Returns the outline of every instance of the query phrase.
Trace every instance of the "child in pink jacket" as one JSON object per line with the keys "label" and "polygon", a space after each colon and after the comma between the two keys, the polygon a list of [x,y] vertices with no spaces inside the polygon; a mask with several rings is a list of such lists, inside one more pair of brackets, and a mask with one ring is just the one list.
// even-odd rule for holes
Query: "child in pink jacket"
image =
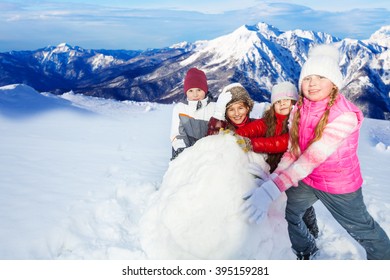
{"label": "child in pink jacket", "polygon": [[275,171],[271,174],[270,179],[266,181],[246,195],[244,206],[251,222],[260,222],[267,213],[269,205],[285,190],[287,196],[286,217],[288,224],[288,230],[293,251],[300,260],[313,259],[318,251],[315,240],[302,221],[302,217],[307,208],[320,200],[342,227],[365,249],[368,259],[390,259],[390,242],[386,233],[372,217],[368,212],[364,203],[361,186],[363,182],[357,153],[359,133],[363,118],[362,111],[339,93],[343,79],[339,66],[338,50],[328,45],[323,45],[313,48],[309,53],[309,57],[302,68],[299,80],[300,95],[297,103],[290,115],[290,130],[289,147]]}

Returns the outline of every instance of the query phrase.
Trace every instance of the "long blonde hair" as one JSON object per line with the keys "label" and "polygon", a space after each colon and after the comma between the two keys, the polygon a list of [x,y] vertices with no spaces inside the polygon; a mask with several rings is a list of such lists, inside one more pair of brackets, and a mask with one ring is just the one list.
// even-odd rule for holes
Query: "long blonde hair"
{"label": "long blonde hair", "polygon": [[[299,132],[300,112],[303,102],[303,95],[300,91],[299,98],[297,104],[298,109],[295,114],[293,118],[292,125],[290,131],[291,147],[291,151],[294,156],[298,157],[300,153],[299,144]],[[338,89],[335,85],[331,92],[328,104],[327,105],[326,110],[317,125],[314,132],[314,138],[309,142],[308,146],[317,141],[321,138],[325,127],[328,122],[329,113],[331,108],[334,104],[338,95]]]}

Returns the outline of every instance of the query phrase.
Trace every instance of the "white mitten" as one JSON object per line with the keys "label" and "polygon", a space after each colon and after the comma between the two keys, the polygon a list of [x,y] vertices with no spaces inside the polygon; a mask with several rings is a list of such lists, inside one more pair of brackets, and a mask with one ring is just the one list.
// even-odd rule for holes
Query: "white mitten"
{"label": "white mitten", "polygon": [[225,116],[226,106],[228,102],[232,99],[232,95],[230,91],[223,91],[219,96],[216,103],[215,110],[213,117],[219,120],[225,120]]}
{"label": "white mitten", "polygon": [[278,198],[281,193],[278,188],[272,180],[267,180],[259,187],[253,189],[242,197],[245,201],[242,207],[243,211],[247,214],[249,222],[252,223],[260,224],[266,216],[268,212],[269,207],[272,202]]}
{"label": "white mitten", "polygon": [[248,165],[248,172],[256,177],[260,178],[264,180],[266,180],[269,178],[269,174],[263,169],[261,165],[255,162],[249,162]]}

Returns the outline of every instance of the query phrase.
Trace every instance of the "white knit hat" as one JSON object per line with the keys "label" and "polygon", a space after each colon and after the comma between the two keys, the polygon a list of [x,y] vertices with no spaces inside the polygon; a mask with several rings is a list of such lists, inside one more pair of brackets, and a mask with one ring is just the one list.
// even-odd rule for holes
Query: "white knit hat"
{"label": "white knit hat", "polygon": [[338,50],[336,47],[329,45],[319,45],[312,48],[309,52],[307,60],[302,67],[299,79],[299,88],[301,88],[301,84],[304,77],[311,75],[317,75],[325,77],[331,81],[336,85],[339,90],[343,87],[343,77],[341,71],[340,72],[339,59],[340,59]]}
{"label": "white knit hat", "polygon": [[278,84],[277,84],[272,87],[271,100],[271,105],[280,100],[287,99],[298,101],[298,94],[297,89],[293,83],[289,82],[282,82]]}

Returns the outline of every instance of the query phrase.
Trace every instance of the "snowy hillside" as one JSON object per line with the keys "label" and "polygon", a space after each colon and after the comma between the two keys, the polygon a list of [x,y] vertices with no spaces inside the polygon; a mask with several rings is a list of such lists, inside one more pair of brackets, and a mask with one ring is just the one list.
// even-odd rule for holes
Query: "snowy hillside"
{"label": "snowy hillside", "polygon": [[[171,195],[179,195],[180,189],[161,190],[162,182],[168,180],[164,175],[168,169],[176,171],[172,182],[192,177],[193,165],[185,164],[185,157],[198,164],[202,161],[212,164],[212,151],[205,153],[201,145],[195,146],[182,154],[181,164],[169,164],[170,152],[169,134],[172,105],[149,103],[121,102],[76,95],[69,93],[59,96],[38,93],[31,88],[23,85],[13,85],[0,88],[0,165],[0,259],[56,260],[67,259],[77,260],[86,259],[98,260],[102,259],[143,260],[171,255],[182,256],[176,247],[160,247],[152,252],[149,247],[143,247],[144,241],[155,242],[154,232],[145,229],[158,227],[160,220],[143,219],[151,201],[157,198],[166,203],[164,196],[171,191]],[[220,259],[238,258],[272,260],[292,260],[295,256],[291,253],[283,211],[286,198],[282,197],[273,204],[268,220],[259,226],[245,225],[251,251],[246,251],[247,255],[230,253],[235,247],[216,243],[230,233],[229,240],[238,240],[241,236],[237,226],[242,220],[232,220],[230,226],[219,224],[215,232],[207,231],[215,225],[211,217],[205,216],[204,222],[188,226],[184,233],[190,238],[185,240],[188,251],[197,250],[199,257],[208,249],[193,245],[201,239],[200,235],[194,236],[190,232],[203,232],[213,245]],[[388,172],[390,164],[390,128],[389,121],[366,119],[361,132],[359,151],[364,180],[363,191],[369,211],[390,235],[390,191],[388,187]],[[320,230],[318,245],[321,251],[319,259],[346,260],[365,259],[363,250],[335,221],[321,204],[317,202],[316,208]],[[208,209],[213,204],[222,216],[225,212],[215,198],[223,200],[232,195],[233,190],[228,187],[217,195],[194,184],[191,195],[180,196],[183,200],[175,200],[175,207],[160,210],[165,220],[176,226],[176,222],[185,215],[191,218],[192,209]],[[247,155],[238,149],[226,149],[225,166],[219,162],[209,167],[220,175],[210,179],[209,183],[218,184],[229,174],[237,174],[236,181],[245,182],[245,170],[239,175],[233,161],[245,163]],[[179,241],[180,236],[169,239],[162,234],[158,244]],[[256,104],[254,117],[258,117],[263,104]],[[206,140],[211,144],[217,141],[217,137]],[[235,159],[229,158],[229,154],[235,154]],[[240,193],[237,184],[234,192]],[[242,185],[243,190],[249,187]]]}

